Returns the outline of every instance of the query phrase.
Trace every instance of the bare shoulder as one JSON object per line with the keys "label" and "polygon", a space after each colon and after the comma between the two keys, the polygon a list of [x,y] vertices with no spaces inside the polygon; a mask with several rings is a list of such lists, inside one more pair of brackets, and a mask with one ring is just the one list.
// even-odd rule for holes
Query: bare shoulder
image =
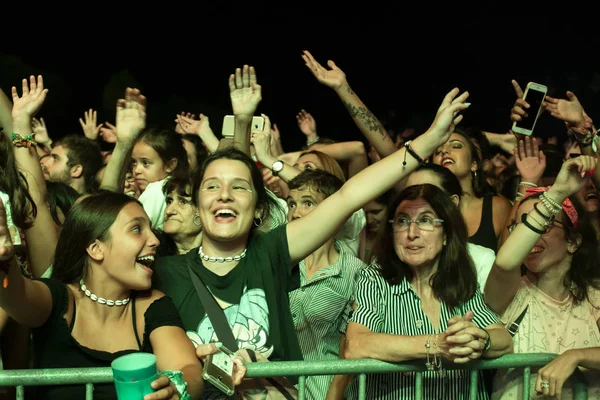
{"label": "bare shoulder", "polygon": [[145,309],[150,306],[153,302],[161,298],[165,297],[165,293],[155,289],[151,289],[146,291],[142,291],[138,293],[135,300],[139,307]]}

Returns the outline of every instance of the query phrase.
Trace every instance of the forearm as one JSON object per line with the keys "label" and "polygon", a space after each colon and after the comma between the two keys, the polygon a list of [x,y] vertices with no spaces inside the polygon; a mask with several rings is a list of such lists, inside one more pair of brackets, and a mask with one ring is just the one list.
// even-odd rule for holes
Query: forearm
{"label": "forearm", "polygon": [[600,347],[594,347],[592,348],[584,348],[578,349],[568,350],[568,352],[574,352],[577,357],[578,361],[578,365],[582,367],[595,370],[600,372]]}
{"label": "forearm", "polygon": [[[344,357],[348,359],[355,359],[370,358],[390,362],[401,362],[416,359],[423,359],[427,358],[426,345],[428,339],[431,335],[408,336],[378,333],[368,332],[370,333],[358,333],[347,337],[347,346]],[[432,349],[430,355],[434,355]]]}
{"label": "forearm", "polygon": [[[284,162],[284,168],[280,171],[278,175],[283,181],[287,183],[302,172],[300,170]],[[258,161],[259,161],[266,167],[270,169],[274,162],[279,160],[271,155],[263,155],[260,157],[257,156]]]}
{"label": "forearm", "polygon": [[[353,204],[348,204],[351,210],[356,210],[362,207],[372,199],[377,197],[384,193],[415,170],[419,166],[419,162],[410,154],[407,153],[405,148],[403,148],[384,158],[365,169],[350,179],[345,184],[338,192],[344,199],[348,199]],[[430,133],[426,132],[411,142],[411,146],[415,153],[423,159],[427,159],[435,149],[437,141],[432,137]]]}
{"label": "forearm", "polygon": [[513,343],[512,338],[506,329],[502,327],[492,328],[486,329],[490,336],[491,344],[490,348],[482,354],[482,357],[491,359],[499,357],[505,354],[512,353],[513,351]]}
{"label": "forearm", "polygon": [[331,383],[325,398],[325,400],[344,400],[344,392],[348,385],[353,381],[354,375],[335,375]]}
{"label": "forearm", "polygon": [[183,378],[187,384],[186,390],[190,395],[193,400],[201,399],[204,388],[204,380],[202,376],[202,369],[195,365],[191,365],[182,368]]}
{"label": "forearm", "polygon": [[[47,201],[47,188],[35,146],[29,147],[15,147],[14,151],[16,163],[25,176],[30,190],[31,195],[36,204],[45,204]],[[14,132],[23,136],[32,134],[31,120],[29,116],[14,118],[12,124]],[[12,143],[11,132],[8,134]]]}
{"label": "forearm", "polygon": [[235,126],[233,142],[233,146],[248,155],[250,155],[250,130],[251,126],[252,116],[239,116],[235,115]]}
{"label": "forearm", "polygon": [[207,149],[209,153],[213,153],[218,150],[219,144],[219,140],[214,134],[211,130],[210,132],[203,132],[198,134],[198,135],[206,146]]}
{"label": "forearm", "polygon": [[365,105],[350,87],[347,82],[337,89],[336,92],[352,118],[359,129],[370,143],[374,146],[378,153],[383,157],[389,156],[397,150],[392,140],[384,127],[376,117]]}
{"label": "forearm", "polygon": [[124,189],[124,183],[132,150],[135,142],[134,140],[128,140],[124,141],[117,141],[111,157],[106,167],[100,188],[119,193],[122,193]]}

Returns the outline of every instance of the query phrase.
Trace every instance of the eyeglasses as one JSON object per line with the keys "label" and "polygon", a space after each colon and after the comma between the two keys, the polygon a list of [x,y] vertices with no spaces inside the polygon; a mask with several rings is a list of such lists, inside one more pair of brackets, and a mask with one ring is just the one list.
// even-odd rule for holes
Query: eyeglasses
{"label": "eyeglasses", "polygon": [[[564,224],[558,220],[554,220],[553,223],[547,226],[544,226],[544,234],[545,234],[549,233],[554,225],[554,223],[559,224],[558,227],[563,229],[564,225]],[[513,223],[507,227],[509,233],[513,233],[512,232],[519,223]],[[521,217],[521,221],[520,223],[523,223],[526,219],[528,214],[524,213]]]}
{"label": "eyeglasses", "polygon": [[428,217],[422,217],[415,220],[408,219],[404,217],[399,217],[395,220],[389,220],[389,223],[391,223],[394,231],[396,232],[401,231],[406,231],[409,227],[414,222],[421,231],[433,231],[435,227],[439,226],[445,220]]}

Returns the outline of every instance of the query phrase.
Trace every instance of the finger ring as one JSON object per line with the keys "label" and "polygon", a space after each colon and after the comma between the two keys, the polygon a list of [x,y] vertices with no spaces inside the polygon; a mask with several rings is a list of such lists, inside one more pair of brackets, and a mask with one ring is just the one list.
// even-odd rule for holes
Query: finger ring
{"label": "finger ring", "polygon": [[546,381],[542,380],[541,383],[541,388],[544,389],[549,389],[550,385],[548,381]]}

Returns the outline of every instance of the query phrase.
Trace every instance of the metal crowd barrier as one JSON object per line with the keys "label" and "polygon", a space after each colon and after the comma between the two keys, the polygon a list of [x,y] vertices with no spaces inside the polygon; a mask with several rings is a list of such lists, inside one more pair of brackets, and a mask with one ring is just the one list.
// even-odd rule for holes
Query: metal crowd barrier
{"label": "metal crowd barrier", "polygon": [[[370,359],[355,360],[309,361],[291,361],[256,363],[247,364],[247,378],[263,377],[299,376],[299,400],[305,400],[305,376],[322,375],[357,375],[359,382],[359,400],[365,400],[366,374],[397,372],[414,372],[416,377],[416,399],[422,399],[422,375],[426,370],[424,362],[420,360],[396,364]],[[0,386],[16,387],[16,400],[24,400],[24,386],[68,385],[79,384],[86,386],[86,400],[93,400],[94,384],[114,382],[111,367],[98,368],[34,369],[0,371]],[[478,371],[484,369],[524,368],[523,373],[524,385],[523,400],[529,400],[529,382],[532,367],[542,367],[558,356],[555,354],[537,353],[533,354],[510,354],[491,360],[481,360],[462,365],[452,365],[447,362],[444,366],[448,369],[470,369],[470,399],[477,399]],[[587,400],[587,385],[581,371],[577,370],[570,378],[573,384],[574,400]]]}

